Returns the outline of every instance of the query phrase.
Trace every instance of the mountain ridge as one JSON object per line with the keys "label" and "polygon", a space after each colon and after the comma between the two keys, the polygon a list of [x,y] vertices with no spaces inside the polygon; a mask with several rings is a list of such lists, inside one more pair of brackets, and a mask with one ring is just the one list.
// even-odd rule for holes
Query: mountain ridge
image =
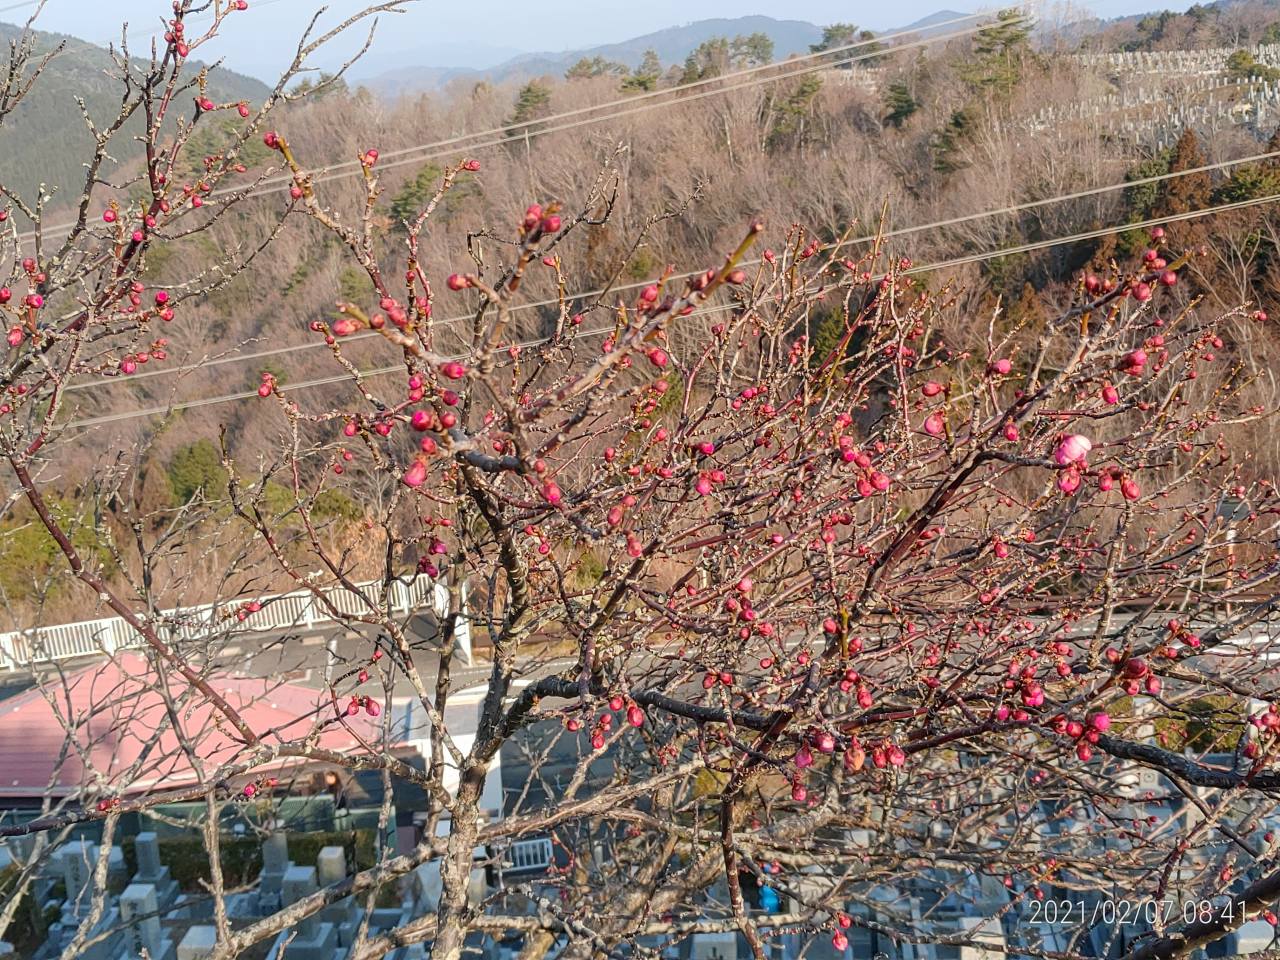
{"label": "mountain ridge", "polygon": [[[120,104],[119,82],[109,75],[114,66],[107,49],[68,35],[34,30],[36,58],[65,43],[63,51],[52,60],[28,95],[5,120],[6,150],[0,154],[0,181],[32,201],[40,184],[58,189],[53,206],[76,198],[83,184],[82,158],[91,154],[92,140],[75,99],[83,98],[88,113],[100,127],[115,116]],[[209,70],[208,95],[219,102],[246,100],[261,101],[270,91],[262,82],[220,67]],[[136,117],[113,141],[112,156],[123,165],[139,155],[140,148],[132,139],[142,121]],[[0,22],[0,45],[21,36],[22,27]],[[187,75],[192,76],[205,65],[190,60]],[[102,173],[109,180],[113,170]]]}
{"label": "mountain ridge", "polygon": [[[708,18],[669,27],[620,41],[563,51],[539,51],[519,54],[492,66],[479,69],[441,66],[407,65],[364,77],[357,82],[383,97],[407,96],[437,89],[454,80],[495,81],[525,80],[549,74],[562,74],[580,59],[596,57],[634,67],[639,64],[646,50],[653,49],[665,67],[678,64],[700,44],[715,37],[731,37],[759,32],[767,34],[773,42],[775,60],[783,60],[790,56],[809,52],[809,47],[821,40],[822,27],[807,21],[776,18],[759,13],[730,18]],[[918,31],[925,35],[937,30],[937,25],[967,15],[950,10],[940,10],[907,26],[884,32]]]}

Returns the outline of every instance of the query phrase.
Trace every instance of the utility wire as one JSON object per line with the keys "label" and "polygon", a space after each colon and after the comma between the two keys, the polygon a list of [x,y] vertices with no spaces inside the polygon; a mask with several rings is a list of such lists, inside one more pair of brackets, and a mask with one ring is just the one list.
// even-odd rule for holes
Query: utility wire
{"label": "utility wire", "polygon": [[[991,259],[1017,253],[1034,251],[1122,232],[1195,219],[1217,213],[1246,208],[1280,200],[1279,193],[1256,198],[1213,206],[1181,214],[1152,218],[1138,222],[1106,227],[1062,237],[1050,239],[914,266],[901,272],[912,275]],[[257,389],[104,415],[71,422],[67,429],[81,429],[141,417],[146,417],[240,400],[258,396]],[[349,373],[303,381],[293,385],[288,392],[351,380]],[[402,364],[361,372],[362,377],[374,377],[405,370]],[[522,349],[549,343],[554,338],[541,338],[519,344]],[[614,331],[614,326],[581,332],[578,336],[592,336]],[[693,315],[730,309],[728,305],[696,311]],[[467,355],[461,355],[455,359],[465,359]]]}
{"label": "utility wire", "polygon": [[[460,152],[469,152],[512,143],[521,143],[536,137],[592,125],[675,104],[686,103],[805,75],[820,70],[876,58],[972,34],[987,28],[989,24],[980,25],[894,46],[887,49],[832,60],[830,51],[794,59],[803,61],[822,56],[824,62],[724,86],[725,81],[762,71],[789,67],[791,60],[749,68],[674,88],[656,91],[476,133],[387,152],[380,155],[377,168],[380,172]],[[225,187],[202,196],[204,203],[227,197],[246,199],[286,192],[295,185],[292,174],[265,179],[249,188]],[[358,175],[363,169],[360,161],[344,161],[318,170],[309,175],[314,185]],[[45,238],[64,236],[78,225],[78,221],[42,228]],[[587,112],[604,110],[623,105],[624,109],[596,117],[588,117],[559,124],[553,121]],[[909,31],[831,49],[839,51],[918,32]],[[38,232],[33,229],[18,234],[19,241],[33,240]],[[723,85],[687,94],[689,88],[713,83]],[[486,136],[493,138],[476,144],[465,141]],[[669,99],[637,102],[655,96]]]}
{"label": "utility wire", "polygon": [[[1280,158],[1280,151],[1272,151],[1234,160],[1222,161],[1184,170],[1145,177],[968,214],[876,234],[870,234],[823,246],[824,250],[943,229],[986,218],[1023,212],[1049,205],[1170,180],[1175,178]],[[67,392],[128,384],[153,377],[179,375],[216,366],[279,356],[326,346],[321,340],[213,358],[182,366],[155,368],[124,376],[103,377],[69,385]],[[620,292],[649,285],[650,279],[637,282],[579,292],[566,298],[566,302],[579,301],[601,296],[610,292]],[[558,306],[558,297],[519,304],[510,308],[511,312]],[[471,320],[472,314],[460,314],[436,321],[433,330]],[[380,337],[376,332],[368,331],[344,338],[345,343]],[[743,261],[743,266],[757,265],[759,258]]]}

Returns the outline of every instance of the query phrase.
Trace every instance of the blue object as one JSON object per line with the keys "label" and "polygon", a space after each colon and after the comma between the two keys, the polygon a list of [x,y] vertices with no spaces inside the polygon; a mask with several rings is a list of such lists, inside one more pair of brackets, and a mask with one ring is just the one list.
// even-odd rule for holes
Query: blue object
{"label": "blue object", "polygon": [[771,913],[778,912],[780,905],[780,899],[777,893],[770,886],[764,886],[760,888],[760,901],[761,909]]}

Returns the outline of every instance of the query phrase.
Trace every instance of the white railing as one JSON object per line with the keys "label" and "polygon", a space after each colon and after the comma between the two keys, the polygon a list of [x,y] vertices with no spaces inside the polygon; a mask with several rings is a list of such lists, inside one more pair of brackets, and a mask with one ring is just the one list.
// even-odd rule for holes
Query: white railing
{"label": "white railing", "polygon": [[[327,604],[306,590],[259,598],[241,598],[234,602],[173,609],[148,618],[163,640],[188,640],[241,631],[261,633],[294,630],[306,631],[335,622],[328,606],[346,615],[371,611],[362,594],[377,605],[381,598],[382,581],[373,581],[356,585],[358,592],[334,586],[321,591]],[[38,663],[83,656],[111,654],[118,650],[144,646],[144,641],[123,618],[113,617],[0,633],[0,668],[16,669]],[[404,618],[427,607],[439,617],[447,614],[449,595],[446,585],[422,575],[409,582],[393,581],[387,596],[391,613]],[[465,616],[459,618],[456,631],[458,646],[470,656],[469,629]],[[245,605],[256,601],[261,607],[250,613]]]}
{"label": "white railing", "polygon": [[514,841],[506,852],[503,867],[505,871],[544,870],[553,863],[553,853],[551,840],[545,837]]}

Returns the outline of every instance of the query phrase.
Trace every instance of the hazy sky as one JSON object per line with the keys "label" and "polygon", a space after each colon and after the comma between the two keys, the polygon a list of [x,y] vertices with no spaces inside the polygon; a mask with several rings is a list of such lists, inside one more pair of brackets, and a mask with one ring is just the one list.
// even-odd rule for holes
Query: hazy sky
{"label": "hazy sky", "polygon": [[[980,0],[898,0],[894,3],[839,0],[646,0],[419,0],[405,4],[410,13],[383,16],[377,41],[361,73],[377,73],[379,54],[402,63],[405,51],[420,49],[422,61],[444,66],[468,65],[487,66],[514,52],[571,49],[622,40],[666,27],[705,18],[756,13],[820,23],[843,21],[878,30],[900,26],[941,9],[971,11],[993,6]],[[236,16],[215,49],[231,68],[266,79],[286,62],[302,25],[324,0],[250,0],[250,11]],[[132,34],[143,36],[154,32],[162,14],[171,10],[170,0],[48,0],[40,26],[98,42],[117,36],[121,22],[128,20]],[[1101,16],[1118,16],[1162,7],[1185,8],[1189,0],[1089,0],[1077,4]],[[325,21],[331,23],[366,6],[365,0],[330,0]],[[34,4],[16,4],[16,0],[0,0],[0,20],[17,21],[28,15]]]}

